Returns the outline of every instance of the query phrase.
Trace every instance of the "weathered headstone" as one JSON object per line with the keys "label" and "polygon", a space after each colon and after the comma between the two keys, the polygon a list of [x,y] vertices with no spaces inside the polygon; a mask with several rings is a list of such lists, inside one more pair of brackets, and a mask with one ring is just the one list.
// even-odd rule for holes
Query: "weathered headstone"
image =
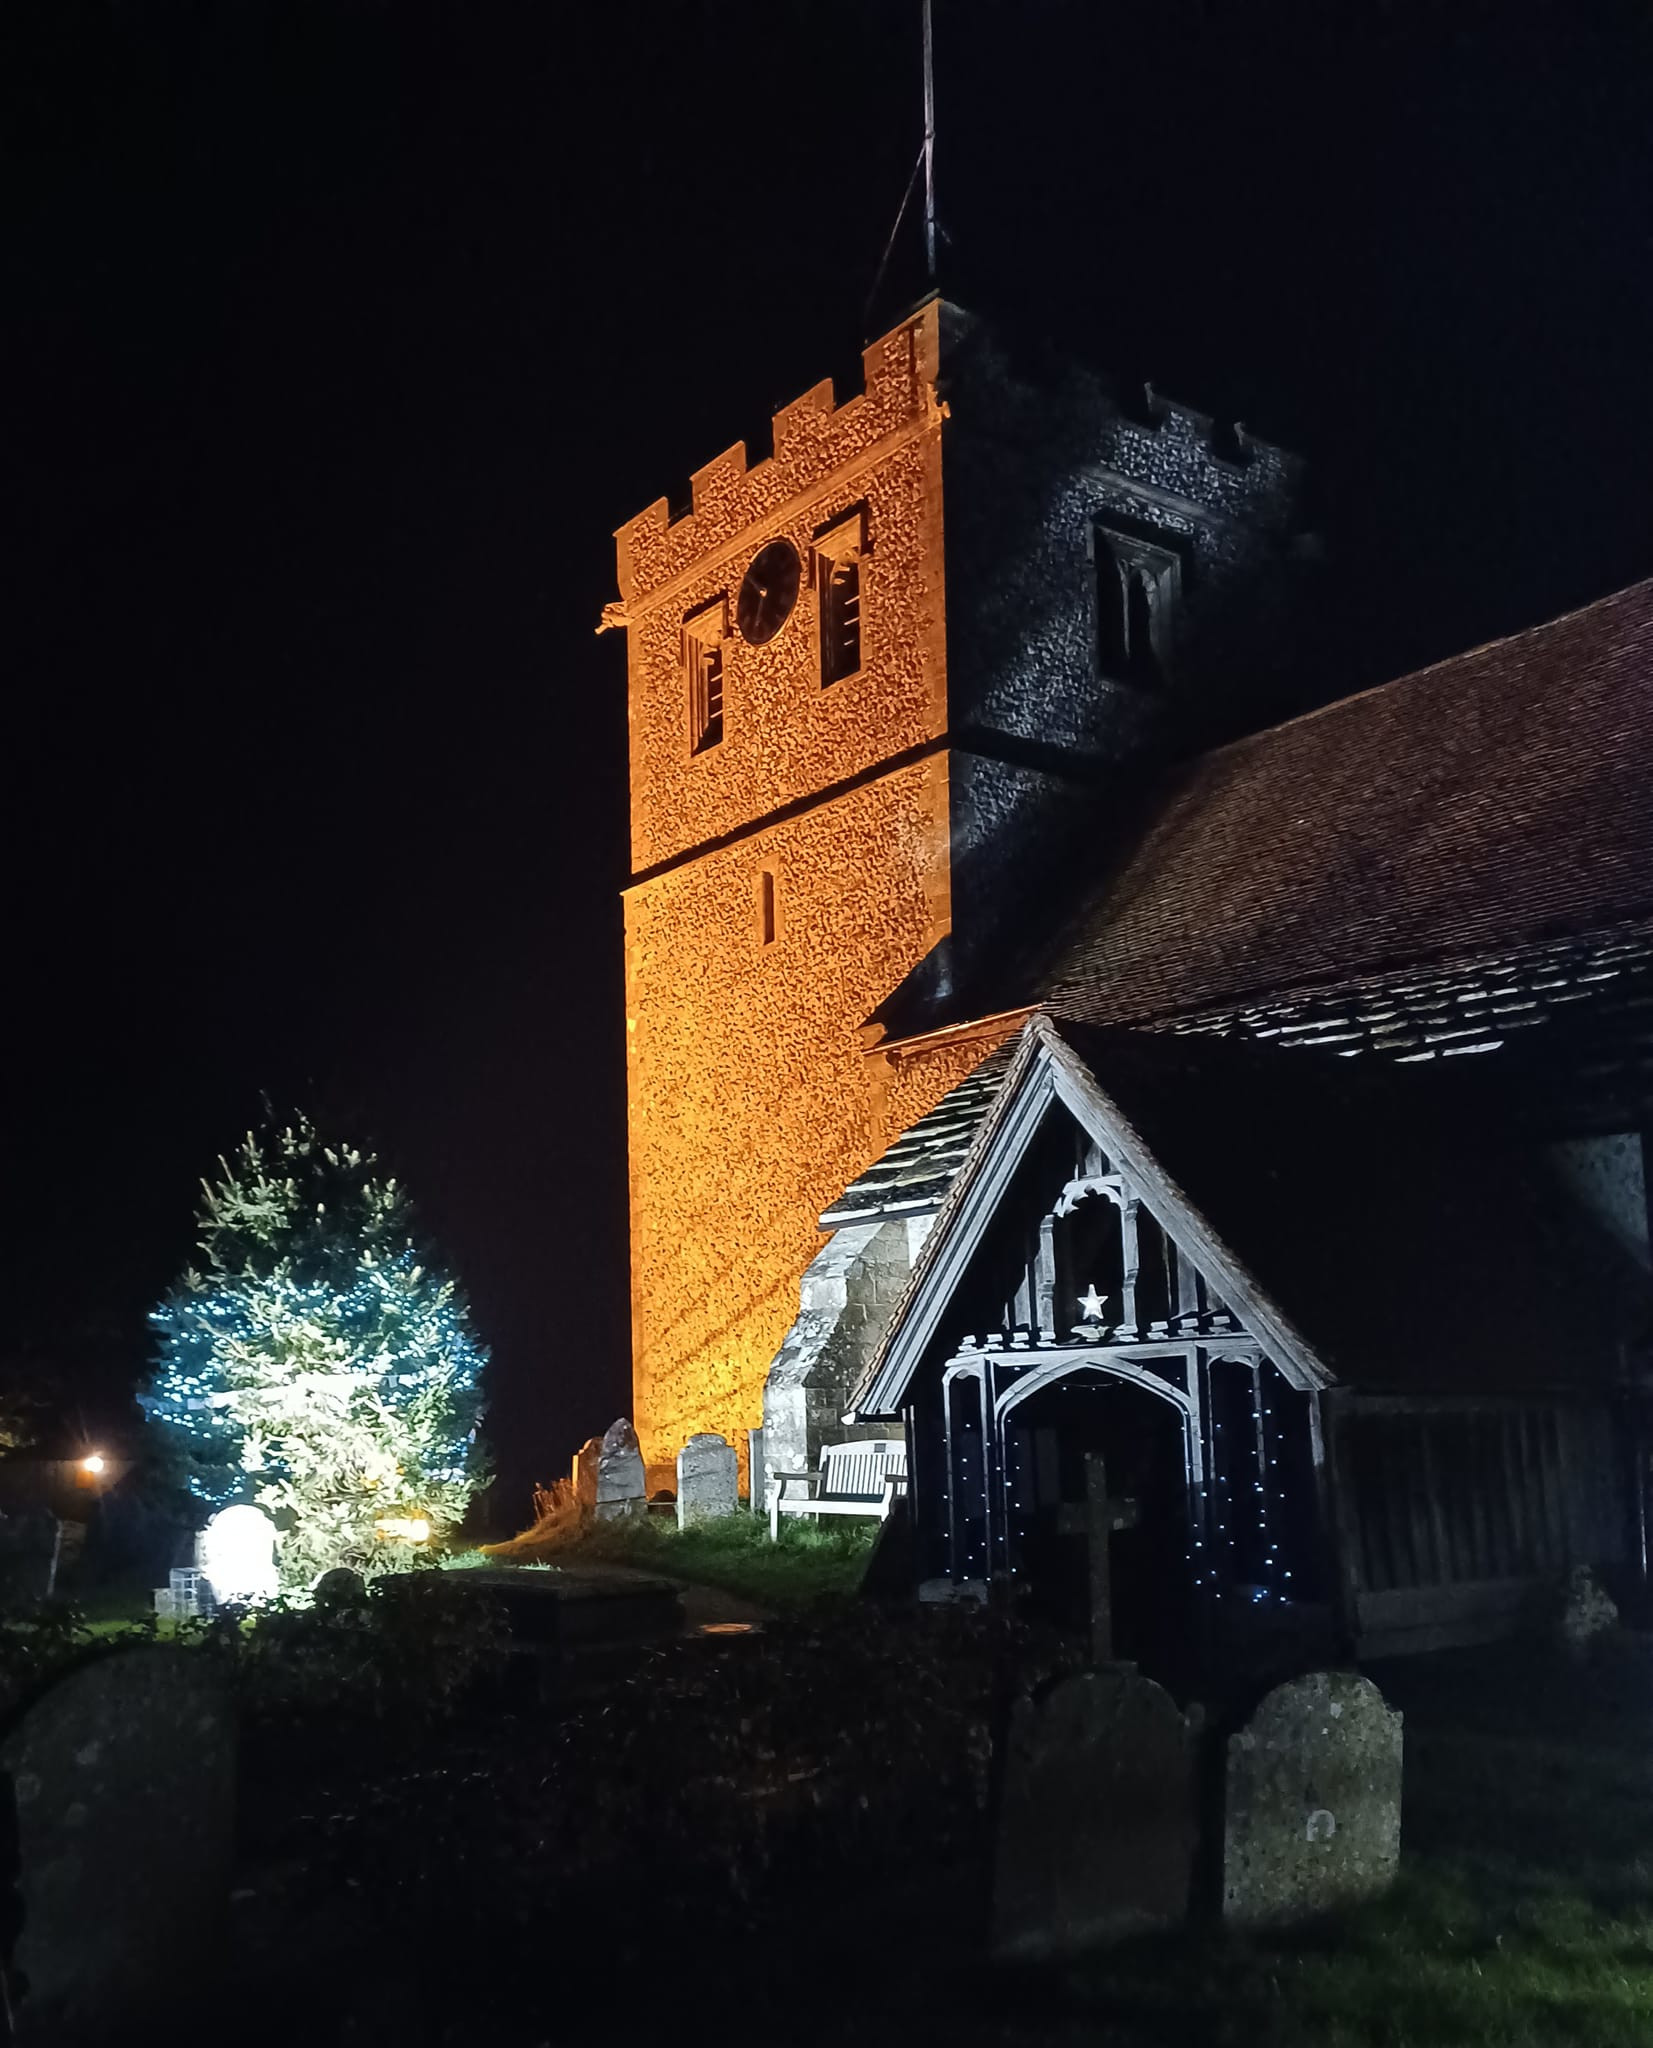
{"label": "weathered headstone", "polygon": [[1223,1861],[1224,1918],[1246,1925],[1284,1924],[1375,1897],[1388,1889],[1397,1869],[1401,1824],[1402,1719],[1371,1682],[1351,1672],[1319,1672],[1292,1680],[1271,1691],[1227,1745]]}
{"label": "weathered headstone", "polygon": [[218,1604],[242,1604],[275,1597],[279,1585],[275,1554],[277,1534],[274,1522],[259,1508],[249,1505],[234,1505],[221,1510],[210,1519],[200,1536],[199,1561]]}
{"label": "weathered headstone", "polygon": [[351,1567],[337,1566],[323,1571],[316,1580],[312,1589],[312,1597],[316,1607],[328,1609],[343,1609],[360,1607],[366,1604],[368,1596],[367,1583],[362,1574]]}
{"label": "weathered headstone", "polygon": [[585,1442],[575,1454],[573,1473],[574,1497],[581,1519],[589,1519],[594,1515],[596,1507],[599,1469],[604,1438],[594,1436]]}
{"label": "weathered headstone", "polygon": [[994,1875],[993,1946],[1001,1957],[1028,1959],[1072,1955],[1094,1945],[1178,1923],[1186,1917],[1197,1831],[1193,1748],[1188,1723],[1163,1688],[1123,1667],[1078,1673],[1017,1704],[1009,1731]]}
{"label": "weathered headstone", "polygon": [[691,1437],[677,1455],[677,1525],[681,1529],[706,1520],[733,1514],[738,1510],[738,1458],[735,1449],[718,1433],[701,1433]]}
{"label": "weathered headstone", "polygon": [[646,1514],[645,1468],[635,1430],[629,1420],[620,1417],[606,1431],[601,1443],[598,1462],[594,1512],[597,1519],[609,1519]]}
{"label": "weathered headstone", "polygon": [[213,1955],[227,1898],[233,1823],[233,1727],[227,1697],[201,1653],[163,1647],[117,1652],[67,1675],[37,1700],[0,1743],[0,1761],[15,1791],[21,1924],[10,1962],[18,2043],[67,2044],[164,2038],[175,2032],[193,1985],[206,1990],[197,1964]]}
{"label": "weathered headstone", "polygon": [[1574,1661],[1583,1662],[1601,1641],[1612,1634],[1619,1624],[1619,1610],[1588,1565],[1574,1567],[1565,1582],[1556,1627],[1557,1636],[1564,1653]]}

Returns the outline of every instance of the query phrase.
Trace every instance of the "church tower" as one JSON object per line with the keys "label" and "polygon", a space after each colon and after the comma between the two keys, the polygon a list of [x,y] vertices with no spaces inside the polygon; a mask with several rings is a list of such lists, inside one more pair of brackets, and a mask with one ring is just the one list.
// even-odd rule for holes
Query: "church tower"
{"label": "church tower", "polygon": [[[617,532],[619,600],[607,620],[628,630],[632,878],[624,897],[635,1420],[655,1484],[688,1434],[717,1429],[739,1444],[761,1417],[765,1376],[798,1311],[800,1277],[821,1246],[819,1220],[839,1191],[1014,1027],[985,997],[1004,946],[1045,905],[1063,858],[1116,787],[1154,756],[1256,719],[1257,640],[1269,630],[1258,566],[1285,553],[1293,465],[1263,443],[1215,444],[1209,421],[1154,399],[1134,418],[1088,372],[1009,364],[978,322],[933,299],[864,352],[864,389],[839,401],[825,382],[774,416],[772,455],[750,467],[739,443],[693,475],[692,511],[674,520],[662,498]],[[930,1057],[896,1062],[883,1049],[903,1035],[929,1038]]]}

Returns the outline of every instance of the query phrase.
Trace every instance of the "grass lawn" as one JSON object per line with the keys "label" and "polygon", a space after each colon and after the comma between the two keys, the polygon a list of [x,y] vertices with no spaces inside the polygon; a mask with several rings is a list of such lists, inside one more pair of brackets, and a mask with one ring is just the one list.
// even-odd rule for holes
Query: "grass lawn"
{"label": "grass lawn", "polygon": [[[674,1984],[711,1956],[735,1960],[754,2010],[786,2010],[789,2041],[942,2040],[966,2048],[1653,2048],[1653,1637],[1632,1633],[1583,1670],[1522,1643],[1397,1663],[1372,1673],[1407,1719],[1402,1879],[1387,1900],[1320,1926],[1271,1937],[1232,1937],[1211,1924],[1055,1966],[996,1970],[985,1958],[992,1855],[985,1738],[1004,1701],[984,1623],[965,1615],[880,1613],[850,1599],[872,1552],[874,1525],[790,1528],[771,1546],[763,1519],[744,1515],[683,1533],[662,1518],[541,1531],[449,1563],[621,1564],[738,1593],[782,1617],[761,1635],[660,1643],[609,1689],[515,1711],[483,1702],[451,1724],[398,1736],[374,1722],[350,1737],[330,1713],[308,1747],[276,1721],[260,1729],[242,1800],[256,1863],[293,1874],[295,1905],[271,1904],[269,1970],[280,1987],[295,1924],[313,1941],[342,1913],[331,1969],[347,2002],[403,1995],[438,2017],[408,2040],[471,2040],[477,1981],[487,1981],[509,2038],[543,2039],[546,1928],[572,1953],[604,1953],[610,1974],[554,1977],[560,2019],[594,2027],[607,2015],[612,1973]],[[272,2038],[290,2039],[289,2015],[271,1990]],[[124,1603],[111,1595],[92,1628],[114,1627]]]}
{"label": "grass lawn", "polygon": [[1408,1711],[1402,1879],[1388,1900],[1315,1929],[1261,1940],[1210,1933],[1142,1944],[1067,1970],[1018,1974],[996,1988],[981,2041],[1003,2048],[1105,2039],[1114,2048],[1178,2042],[1311,2048],[1421,2048],[1426,2044],[1498,2044],[1498,2048],[1621,2048],[1653,2043],[1653,1649],[1642,1638],[1597,1670],[1577,1675],[1511,1649],[1457,1655],[1378,1673],[1388,1694]]}
{"label": "grass lawn", "polygon": [[504,1544],[489,1546],[478,1562],[577,1566],[582,1562],[619,1563],[695,1584],[715,1586],[778,1613],[796,1612],[820,1601],[846,1599],[858,1589],[871,1554],[877,1526],[871,1519],[803,1526],[797,1517],[783,1525],[779,1542],[771,1543],[764,1516],[741,1513],[680,1532],[670,1518],[656,1515],[602,1522],[546,1524]]}
{"label": "grass lawn", "polygon": [[[246,1791],[249,1841],[265,1871],[288,1872],[293,1904],[269,1904],[271,1984],[284,1985],[296,1927],[351,2012],[408,2003],[410,2040],[473,2041],[480,1984],[499,2040],[602,2031],[618,1983],[674,1987],[713,1959],[735,1970],[751,2010],[785,2012],[792,2043],[946,2042],[953,2048],[1588,2048],[1653,2048],[1653,1640],[1634,1636],[1585,1672],[1522,1645],[1393,1665],[1374,1674],[1407,1718],[1402,1881],[1385,1901],[1320,1926],[1271,1937],[1230,1936],[1210,1924],[1054,1966],[997,1970],[986,1958],[992,1853],[985,1736],[1002,1700],[991,1643],[969,1615],[905,1616],[821,1600],[757,1636],[665,1642],[609,1688],[505,1713],[493,1708],[394,1743],[376,1726],[353,1739],[328,1716],[318,1741],[282,1766],[283,1727],[268,1728]],[[552,1563],[600,1557],[733,1585],[783,1608],[843,1588],[865,1557],[868,1537],[801,1533],[774,1555],[750,1524],[687,1534],[640,1523],[539,1550]],[[602,1955],[602,1971],[548,1969],[548,1940],[555,1955]]]}
{"label": "grass lawn", "polygon": [[1564,1878],[1548,1884],[1514,1872],[1501,1882],[1473,1857],[1411,1864],[1389,1901],[1311,1934],[1260,1941],[1213,1937],[1149,1944],[1075,1970],[1016,1978],[1014,1997],[1025,2005],[1020,2023],[1006,2016],[1008,1982],[993,1999],[999,2014],[982,2038],[1000,2048],[1067,2041],[1069,2023],[1093,2021],[1118,2048],[1180,2042],[1297,2048],[1419,2048],[1427,2044],[1498,2044],[1498,2048],[1546,2048],[1563,2041],[1581,2048],[1624,2048],[1653,2041],[1653,1928],[1644,1905],[1594,1902]]}

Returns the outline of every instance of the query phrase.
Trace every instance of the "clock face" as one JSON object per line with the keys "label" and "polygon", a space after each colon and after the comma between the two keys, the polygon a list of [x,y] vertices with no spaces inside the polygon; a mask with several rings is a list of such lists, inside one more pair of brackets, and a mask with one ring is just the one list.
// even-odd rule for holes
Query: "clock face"
{"label": "clock face", "polygon": [[796,550],[786,540],[776,540],[763,547],[752,561],[741,584],[737,604],[737,624],[742,637],[751,644],[762,645],[778,634],[796,603],[800,580],[800,561]]}

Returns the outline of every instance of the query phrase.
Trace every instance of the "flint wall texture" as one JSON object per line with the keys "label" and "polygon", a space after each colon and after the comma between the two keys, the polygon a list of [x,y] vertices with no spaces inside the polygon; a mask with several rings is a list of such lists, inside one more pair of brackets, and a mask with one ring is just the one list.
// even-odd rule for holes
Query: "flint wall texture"
{"label": "flint wall texture", "polygon": [[[903,768],[830,804],[636,887],[626,901],[628,1056],[635,1414],[651,1473],[696,1429],[716,1430],[733,1440],[760,1421],[764,1375],[798,1309],[798,1278],[821,1245],[817,1217],[882,1148],[856,1028],[885,990],[927,954],[937,937],[930,882],[945,853],[945,765],[933,759]],[[760,865],[778,874],[778,936],[770,947],[757,943],[753,885]]]}
{"label": "flint wall texture", "polygon": [[[948,514],[946,594],[953,726],[960,739],[974,731],[1067,756],[1072,769],[1159,758],[1250,729],[1278,712],[1291,667],[1285,623],[1291,599],[1299,464],[1283,451],[1236,430],[1224,439],[1204,416],[1157,398],[1133,416],[1105,380],[1063,358],[1011,358],[976,319],[948,306],[941,326],[941,393],[951,415],[943,468]],[[1120,681],[1099,673],[1094,533],[1100,521],[1180,552],[1184,571],[1172,656],[1157,683]]]}
{"label": "flint wall texture", "polygon": [[1012,1016],[980,1034],[942,1040],[894,1056],[875,1051],[867,1056],[868,1081],[878,1100],[878,1122],[892,1140],[931,1109],[1019,1027],[1020,1018]]}
{"label": "flint wall texture", "polygon": [[[864,390],[838,405],[824,383],[775,416],[772,456],[749,467],[739,444],[694,474],[693,511],[673,521],[662,498],[617,533],[618,618],[628,629],[633,878],[626,927],[635,1416],[654,1486],[688,1435],[714,1429],[737,1443],[760,1420],[765,1373],[799,1310],[798,1280],[820,1247],[818,1218],[844,1186],[993,1047],[992,1033],[940,1045],[891,1067],[863,1055],[864,1024],[895,1038],[1012,1006],[995,976],[1056,911],[1075,848],[1092,858],[1121,813],[1114,797],[1181,733],[1222,728],[1247,690],[1245,663],[1211,658],[1220,636],[1240,647],[1257,568],[1287,548],[1292,464],[1259,442],[1219,453],[1206,421],[1171,406],[1134,420],[1086,373],[1011,366],[969,318],[937,301],[864,352]],[[1163,689],[1119,688],[1098,673],[1094,522],[1114,512],[1184,547],[1188,610]],[[861,671],[824,689],[809,552],[816,537],[848,517],[861,528]],[[783,537],[797,549],[803,572],[797,606],[771,642],[752,648],[735,627],[738,585],[758,549]],[[684,620],[724,600],[722,741],[696,753],[682,652]],[[761,872],[774,876],[776,937],[759,942]]]}
{"label": "flint wall texture", "polygon": [[[936,311],[934,307],[866,352],[867,390],[831,411],[831,385],[821,385],[775,417],[775,455],[748,471],[740,444],[694,476],[694,511],[668,526],[664,499],[619,531],[619,576],[628,627],[633,870],[640,873],[941,735],[946,721],[940,545],[940,417],[934,398]],[[862,666],[859,674],[822,688],[816,603],[809,572],[811,541],[841,518],[859,513],[867,543],[861,566]],[[730,629],[724,641],[724,738],[695,754],[679,649],[684,619],[726,595]],[[789,539],[804,565],[798,601],[784,628],[764,646],[750,646],[734,629],[735,599],[745,570],[760,546]]]}
{"label": "flint wall texture", "polygon": [[[945,651],[941,605],[940,415],[933,392],[939,314],[932,306],[865,352],[865,390],[835,409],[825,384],[775,417],[774,457],[748,470],[738,447],[695,475],[693,514],[669,523],[663,499],[618,534],[619,579],[628,630],[634,871],[626,907],[628,1078],[635,1416],[654,1484],[689,1434],[714,1429],[738,1444],[761,1417],[764,1376],[798,1310],[798,1279],[820,1246],[818,1215],[883,1146],[859,1042],[863,1020],[945,940],[950,917],[946,756],[913,752],[945,733]],[[823,689],[808,549],[817,532],[857,512],[864,522],[861,672]],[[723,742],[693,755],[679,637],[685,616],[727,591]],[[751,556],[778,536],[792,540],[805,567],[797,606],[774,640],[754,649],[734,629],[736,591]],[[761,870],[775,876],[776,937],[761,944],[757,892]]]}

